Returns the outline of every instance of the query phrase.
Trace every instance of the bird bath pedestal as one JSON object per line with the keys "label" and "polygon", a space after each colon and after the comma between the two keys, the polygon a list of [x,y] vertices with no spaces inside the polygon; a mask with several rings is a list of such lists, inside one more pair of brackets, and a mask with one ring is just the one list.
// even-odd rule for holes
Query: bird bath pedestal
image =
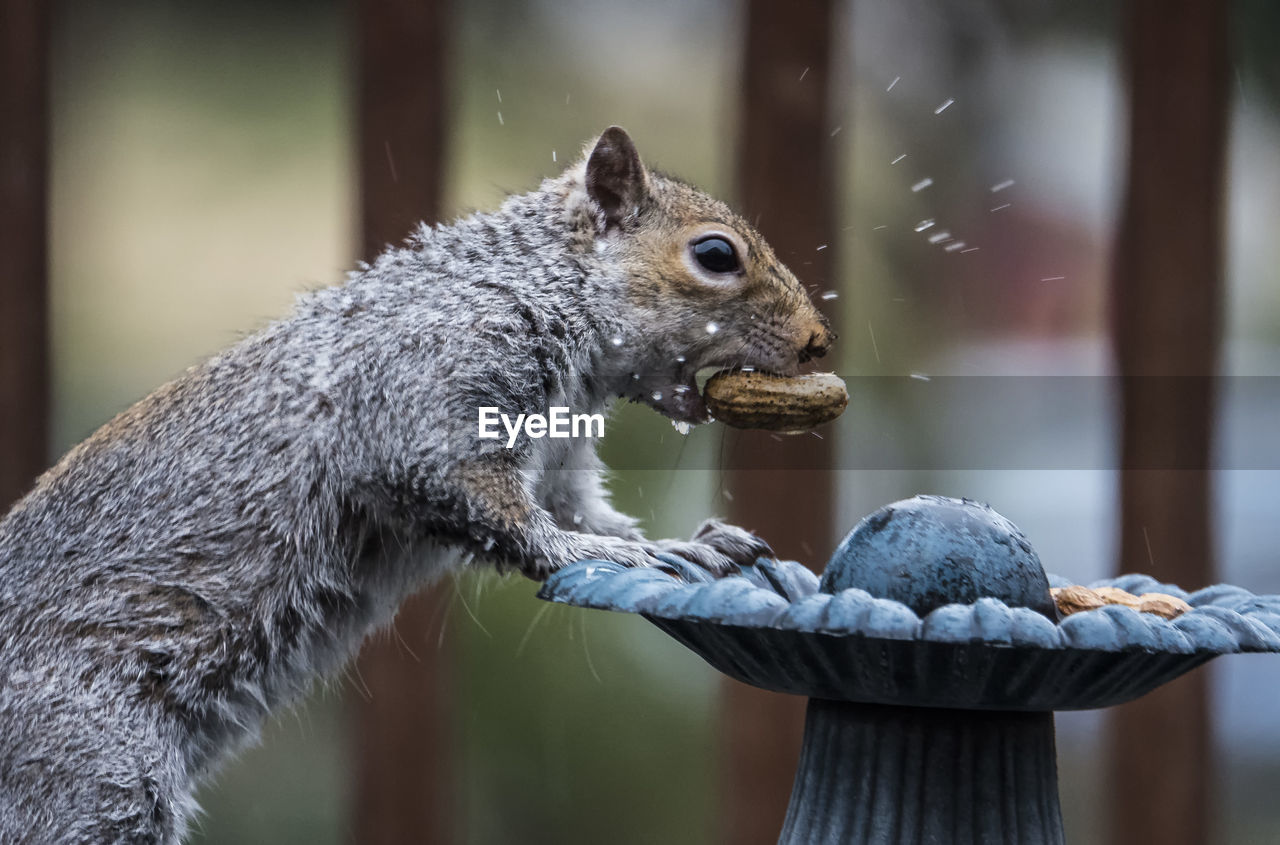
{"label": "bird bath pedestal", "polygon": [[1185,599],[1193,609],[1170,621],[1117,604],[1060,618],[1048,589],[1070,583],[1046,575],[1029,543],[1013,525],[986,506],[965,500],[921,496],[887,506],[862,520],[838,548],[820,580],[798,563],[763,560],[719,580],[679,559],[669,558],[670,569],[632,569],[602,561],[582,561],[551,576],[538,595],[556,603],[640,614],[730,677],[762,688],[809,697],[802,753],[779,843],[1064,843],[1058,796],[1053,710],[1107,707],[1134,699],[1223,653],[1280,651],[1280,596],[1261,596],[1224,584],[1191,593],[1137,574],[1096,583],[1137,593],[1164,592]]}

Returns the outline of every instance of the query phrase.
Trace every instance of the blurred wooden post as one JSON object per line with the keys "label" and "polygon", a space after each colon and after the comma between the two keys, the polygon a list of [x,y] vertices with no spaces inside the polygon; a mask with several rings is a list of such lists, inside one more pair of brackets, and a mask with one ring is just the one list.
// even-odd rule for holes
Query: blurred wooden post
{"label": "blurred wooden post", "polygon": [[46,466],[48,447],[47,210],[48,156],[48,4],[39,0],[0,0],[0,515],[29,489],[36,475]]}
{"label": "blurred wooden post", "polygon": [[[362,845],[449,843],[453,839],[454,774],[450,698],[451,660],[435,641],[441,603],[439,587],[416,596],[402,607],[395,622],[397,635],[378,636],[365,645],[358,667],[359,679],[368,690],[355,693],[355,789],[354,840]],[[446,108],[445,70],[448,18],[448,0],[360,0],[356,3],[358,158],[362,223],[362,253],[369,260],[388,244],[401,242],[419,220],[434,221],[440,212],[443,175]]]}
{"label": "blurred wooden post", "polygon": [[[1121,571],[1147,571],[1191,589],[1214,582],[1209,471],[1222,303],[1224,162],[1228,116],[1228,4],[1188,0],[1130,0],[1127,9],[1126,65],[1130,97],[1128,186],[1115,256],[1113,334],[1122,383]],[[1212,754],[1206,672],[1196,672],[1135,703],[1117,709],[1111,719],[1109,840],[1117,845],[1141,842],[1191,845],[1210,841]]]}
{"label": "blurred wooden post", "polygon": [[[781,258],[806,285],[834,289],[835,171],[830,153],[832,127],[828,108],[834,0],[799,0],[793,3],[748,0],[738,146],[738,194],[746,217],[757,225]],[[726,452],[733,466],[726,471],[724,486],[732,495],[729,518],[765,537],[782,557],[801,560],[811,567],[826,562],[833,532],[832,442],[809,436],[784,438],[779,442],[760,432],[734,432]],[[801,743],[805,701],[801,698],[769,693],[726,680],[724,706],[721,841],[738,845],[776,842],[784,818]]]}

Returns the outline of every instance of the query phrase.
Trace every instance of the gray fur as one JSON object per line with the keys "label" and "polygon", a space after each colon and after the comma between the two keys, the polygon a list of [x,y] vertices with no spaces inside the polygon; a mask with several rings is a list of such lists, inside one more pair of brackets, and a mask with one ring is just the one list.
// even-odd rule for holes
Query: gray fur
{"label": "gray fur", "polygon": [[[718,572],[768,550],[747,532],[713,523],[692,541],[648,543],[630,519],[609,506],[592,440],[521,440],[515,451],[476,437],[476,407],[489,404],[511,414],[560,405],[596,413],[618,395],[635,396],[700,364],[755,363],[793,369],[780,333],[804,294],[769,252],[756,274],[772,286],[741,306],[691,293],[680,299],[645,286],[645,237],[706,216],[750,230],[720,204],[675,181],[642,171],[646,181],[614,192],[605,210],[581,162],[535,191],[446,227],[424,228],[336,287],[301,296],[293,313],[160,388],[68,453],[0,523],[0,842],[178,842],[196,810],[192,792],[233,750],[254,739],[266,715],[348,661],[368,632],[389,620],[403,599],[442,572],[473,559],[540,577],[578,558],[608,558],[648,566],[659,550],[675,550]],[[697,407],[671,404],[650,402],[675,418],[698,418]],[[697,329],[711,318],[727,327],[716,339]]]}

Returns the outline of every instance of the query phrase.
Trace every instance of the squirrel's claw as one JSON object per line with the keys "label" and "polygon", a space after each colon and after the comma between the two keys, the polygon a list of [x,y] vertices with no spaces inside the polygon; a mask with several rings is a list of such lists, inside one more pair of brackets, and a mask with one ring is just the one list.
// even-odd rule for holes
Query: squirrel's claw
{"label": "squirrel's claw", "polygon": [[740,566],[752,566],[760,556],[776,560],[776,554],[766,541],[753,533],[737,526],[722,522],[716,519],[706,519],[693,535],[693,541],[711,546]]}
{"label": "squirrel's claw", "polygon": [[736,571],[737,567],[734,561],[714,547],[699,542],[678,540],[662,540],[655,544],[662,552],[679,557],[709,572],[716,577],[722,577]]}
{"label": "squirrel's claw", "polygon": [[719,576],[731,574],[740,567],[753,565],[759,557],[774,557],[773,551],[764,540],[741,528],[712,519],[703,522],[690,541],[668,540],[657,543],[663,551],[679,556]]}

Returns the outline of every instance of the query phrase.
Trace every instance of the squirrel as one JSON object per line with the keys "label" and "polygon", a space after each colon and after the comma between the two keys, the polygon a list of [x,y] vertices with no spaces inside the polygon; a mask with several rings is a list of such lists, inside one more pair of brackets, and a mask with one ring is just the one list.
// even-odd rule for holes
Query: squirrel
{"label": "squirrel", "polygon": [[835,337],[799,282],[755,231],[724,204],[677,179],[647,168],[625,130],[611,126],[565,172],[485,213],[417,231],[336,286],[301,295],[292,313],[160,387],[68,452],[0,522],[0,842],[179,842],[196,810],[193,789],[239,747],[254,740],[269,711],[297,700],[317,677],[334,674],[409,595],[440,575],[474,560],[539,579],[578,559],[605,559],[635,566],[661,566],[660,554],[673,553],[721,575],[772,552],[764,541],[744,530],[709,519],[689,541],[645,539],[634,520],[611,507],[592,438],[521,438],[513,445],[477,436],[477,408],[532,414],[556,405],[601,413],[617,397],[638,400],[679,423],[709,420],[695,376],[703,368],[750,367],[786,376],[825,351]]}

